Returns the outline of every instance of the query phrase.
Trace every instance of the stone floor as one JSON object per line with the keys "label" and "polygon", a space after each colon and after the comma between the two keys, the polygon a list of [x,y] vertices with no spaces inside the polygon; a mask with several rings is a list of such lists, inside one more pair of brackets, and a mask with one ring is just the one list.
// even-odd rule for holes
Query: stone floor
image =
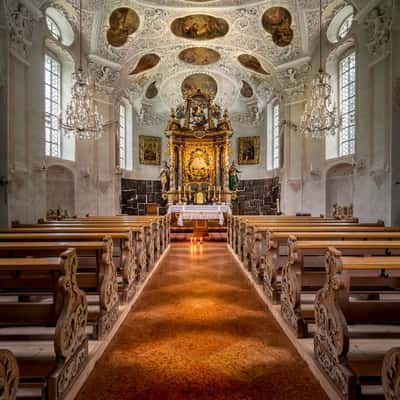
{"label": "stone floor", "polygon": [[325,393],[242,272],[237,262],[224,243],[205,243],[202,252],[192,252],[188,243],[173,243],[171,248],[93,371],[77,398],[81,400],[96,399],[155,399],[159,400],[176,399],[286,399],[327,399]]}

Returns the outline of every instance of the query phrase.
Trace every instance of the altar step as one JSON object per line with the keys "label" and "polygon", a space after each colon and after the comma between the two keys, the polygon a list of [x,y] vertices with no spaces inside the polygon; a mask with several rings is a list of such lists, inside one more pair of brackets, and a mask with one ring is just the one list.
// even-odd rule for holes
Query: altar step
{"label": "altar step", "polygon": [[[227,238],[226,229],[225,232],[209,232],[208,236],[204,238],[204,241],[217,242],[227,242]],[[171,229],[171,241],[176,242],[186,241],[190,241],[191,236],[193,232],[173,232]]]}

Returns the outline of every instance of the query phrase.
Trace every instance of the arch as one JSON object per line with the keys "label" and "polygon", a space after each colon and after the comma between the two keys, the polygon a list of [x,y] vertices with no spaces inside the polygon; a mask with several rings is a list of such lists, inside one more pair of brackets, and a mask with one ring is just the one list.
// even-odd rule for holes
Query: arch
{"label": "arch", "polygon": [[333,205],[337,204],[340,206],[348,206],[353,203],[354,196],[353,173],[353,165],[349,163],[341,163],[331,166],[326,173],[326,215],[329,216],[332,214]]}
{"label": "arch", "polygon": [[335,43],[339,42],[347,37],[351,31],[354,13],[354,9],[352,5],[347,5],[340,10],[335,16],[330,23],[327,30],[327,38],[331,43]]}
{"label": "arch", "polygon": [[70,23],[64,15],[54,7],[48,7],[45,12],[47,17],[48,16],[53,20],[60,32],[60,40],[61,44],[68,47],[72,45],[74,41],[75,37],[73,29]]}
{"label": "arch", "polygon": [[62,165],[55,164],[48,167],[46,177],[47,208],[47,210],[53,209],[54,210],[58,209],[67,210],[69,215],[74,215],[75,211],[75,184],[73,171]]}

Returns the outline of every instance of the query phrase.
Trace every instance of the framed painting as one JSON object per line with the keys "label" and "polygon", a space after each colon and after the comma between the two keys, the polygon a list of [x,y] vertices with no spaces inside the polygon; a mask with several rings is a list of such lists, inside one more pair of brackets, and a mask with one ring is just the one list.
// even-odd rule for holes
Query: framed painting
{"label": "framed painting", "polygon": [[161,155],[161,137],[148,136],[140,135],[139,140],[140,164],[153,165],[160,165]]}
{"label": "framed painting", "polygon": [[242,165],[246,165],[257,164],[259,163],[260,147],[260,136],[251,136],[249,137],[238,137],[238,163]]}

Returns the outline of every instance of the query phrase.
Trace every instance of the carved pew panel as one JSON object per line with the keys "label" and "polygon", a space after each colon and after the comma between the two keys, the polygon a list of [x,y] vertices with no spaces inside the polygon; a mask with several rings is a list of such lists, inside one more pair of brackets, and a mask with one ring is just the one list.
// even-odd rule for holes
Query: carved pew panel
{"label": "carved pew panel", "polygon": [[[400,339],[400,332],[397,331],[397,338],[392,340],[388,339],[382,340],[382,334],[370,329],[371,325],[386,323],[397,327],[400,323],[400,298],[382,301],[365,301],[358,299],[351,299],[352,280],[360,276],[373,282],[380,278],[387,279],[400,271],[400,257],[395,256],[361,257],[344,257],[337,249],[329,248],[326,257],[326,281],[322,289],[317,292],[315,304],[316,332],[314,338],[314,352],[317,362],[334,385],[341,398],[348,400],[356,399],[361,390],[361,386],[371,382],[375,384],[380,381],[380,376],[383,375],[383,385],[386,391],[391,382],[398,382],[396,375],[396,370],[388,372],[387,365],[391,363],[391,355],[387,355],[386,367],[383,361],[384,353]],[[353,328],[354,324],[365,327],[362,338],[368,331],[369,346],[363,350],[363,344],[365,340],[359,339]]]}
{"label": "carved pew panel", "polygon": [[[60,258],[33,259],[29,258],[21,259],[0,259],[0,272],[2,276],[0,283],[0,289],[8,288],[7,282],[13,281],[13,285],[21,293],[25,290],[30,290],[29,283],[39,273],[42,289],[52,293],[53,303],[31,302],[24,303],[8,301],[1,303],[0,312],[0,328],[10,326],[19,327],[28,325],[39,326],[50,326],[55,328],[52,338],[52,344],[53,354],[46,359],[41,358],[39,363],[36,351],[32,351],[29,342],[21,342],[14,350],[17,358],[21,377],[25,384],[37,385],[37,378],[42,377],[46,379],[46,396],[51,400],[63,399],[73,383],[85,365],[88,359],[88,342],[86,332],[88,309],[86,295],[79,289],[76,278],[77,264],[76,250],[70,249],[61,254]],[[42,278],[48,274],[47,280]],[[39,336],[34,340],[41,340]]]}
{"label": "carved pew panel", "polygon": [[101,241],[94,241],[86,242],[82,241],[72,242],[0,242],[0,257],[4,258],[9,257],[24,257],[28,256],[41,257],[55,256],[61,251],[70,248],[75,248],[79,258],[89,257],[93,260],[93,264],[87,265],[78,264],[78,269],[77,278],[79,286],[89,294],[96,294],[98,297],[99,312],[89,314],[89,319],[94,327],[94,338],[104,338],[111,329],[118,317],[119,313],[119,306],[118,285],[116,268],[112,258],[113,248],[112,238],[108,237]]}

